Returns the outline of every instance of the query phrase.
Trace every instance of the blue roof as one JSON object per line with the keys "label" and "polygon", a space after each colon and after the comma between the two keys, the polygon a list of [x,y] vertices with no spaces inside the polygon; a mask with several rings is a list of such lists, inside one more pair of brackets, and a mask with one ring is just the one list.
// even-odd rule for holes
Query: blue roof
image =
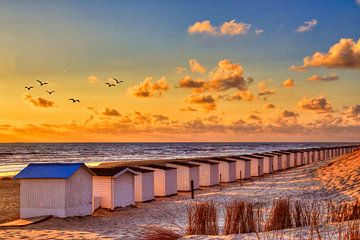
{"label": "blue roof", "polygon": [[83,163],[31,163],[13,178],[18,179],[66,179],[72,176],[80,167],[85,166],[85,164]]}

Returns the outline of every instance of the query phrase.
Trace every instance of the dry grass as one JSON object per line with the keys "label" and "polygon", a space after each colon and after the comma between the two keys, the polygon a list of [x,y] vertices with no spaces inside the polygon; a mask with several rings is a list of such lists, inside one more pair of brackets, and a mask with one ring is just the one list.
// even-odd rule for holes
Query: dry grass
{"label": "dry grass", "polygon": [[147,228],[147,232],[143,240],[176,240],[182,237],[180,234],[176,233],[175,232],[168,229],[163,229],[165,228],[151,226]]}
{"label": "dry grass", "polygon": [[284,199],[279,199],[274,201],[273,204],[268,221],[266,222],[265,229],[267,231],[271,231],[284,229],[293,227],[292,218],[292,213],[291,209],[290,200],[289,198],[282,198]]}
{"label": "dry grass", "polygon": [[216,204],[212,201],[206,201],[204,202],[197,202],[189,205],[187,209],[188,223],[186,231],[188,235],[198,234],[205,235],[217,235],[218,233],[217,213],[217,209]]}
{"label": "dry grass", "polygon": [[358,200],[354,202],[346,202],[341,204],[337,204],[337,205],[332,202],[328,202],[328,221],[331,222],[340,222],[347,221],[356,220],[360,219],[360,201]]}

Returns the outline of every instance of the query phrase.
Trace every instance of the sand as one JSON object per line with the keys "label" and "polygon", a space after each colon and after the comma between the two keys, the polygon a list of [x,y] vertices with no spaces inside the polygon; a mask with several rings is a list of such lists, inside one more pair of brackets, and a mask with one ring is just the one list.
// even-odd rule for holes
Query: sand
{"label": "sand", "polygon": [[[193,201],[187,193],[167,198],[161,198],[149,203],[136,204],[136,208],[130,208],[120,211],[111,212],[101,209],[95,212],[93,216],[59,219],[55,218],[19,229],[12,229],[0,230],[0,239],[50,239],[143,239],[149,226],[162,227],[184,234],[186,222],[186,206]],[[344,158],[340,158],[333,163],[333,160],[318,162],[260,178],[245,182],[241,187],[240,182],[222,185],[222,191],[218,187],[206,188],[196,192],[196,200],[214,200],[218,205],[223,205],[232,200],[239,199],[262,202],[270,204],[273,198],[289,196],[293,199],[305,199],[320,201],[330,199],[334,201],[346,201],[353,200],[356,195],[349,194],[348,186],[344,188],[334,188],[324,175],[318,175],[323,171],[327,172],[338,161],[346,161],[347,157],[354,162],[352,155]],[[18,184],[11,181],[1,183],[1,198],[0,203],[2,219],[16,217],[7,212],[18,213],[18,204],[13,203],[18,199]],[[218,236],[212,239],[253,239],[257,237],[253,234],[245,235]],[[185,239],[207,239],[209,236],[190,236]],[[355,177],[351,177],[351,183],[358,187]],[[294,237],[294,230],[285,236]],[[352,168],[349,164],[338,164]],[[222,213],[219,213],[221,226]],[[300,231],[309,232],[307,228]],[[356,158],[360,161],[358,152]],[[7,197],[3,197],[4,192]]]}

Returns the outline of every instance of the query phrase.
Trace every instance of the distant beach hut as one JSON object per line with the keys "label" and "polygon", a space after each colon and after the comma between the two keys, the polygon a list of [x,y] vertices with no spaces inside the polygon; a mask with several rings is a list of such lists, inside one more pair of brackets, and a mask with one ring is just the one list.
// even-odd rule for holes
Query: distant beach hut
{"label": "distant beach hut", "polygon": [[219,157],[217,158],[210,158],[206,160],[213,161],[219,163],[219,182],[231,182],[236,181],[236,160],[233,160]]}
{"label": "distant beach hut", "polygon": [[296,165],[296,161],[297,157],[296,152],[294,152],[291,150],[281,150],[280,152],[286,153],[288,154],[289,162],[289,163],[288,167],[291,168],[295,167]]}
{"label": "distant beach hut", "polygon": [[269,174],[276,170],[274,170],[274,156],[272,155],[267,154],[263,153],[257,153],[252,155],[256,156],[263,157],[264,168],[263,170],[265,174]]}
{"label": "distant beach hut", "polygon": [[282,163],[281,163],[283,171],[284,170],[290,168],[290,153],[286,152],[278,151],[273,151],[273,153],[282,154]]}
{"label": "distant beach hut", "polygon": [[311,157],[310,154],[311,151],[310,151],[307,149],[302,150],[304,151],[304,164],[309,164],[310,162]]}
{"label": "distant beach hut", "polygon": [[180,191],[191,191],[191,181],[193,181],[193,186],[195,190],[200,188],[199,187],[199,172],[200,167],[199,165],[186,162],[182,161],[173,161],[169,162],[165,162],[166,166],[176,168],[177,170],[177,190]]}
{"label": "distant beach hut", "polygon": [[100,207],[113,210],[119,207],[126,207],[135,204],[135,178],[136,172],[126,167],[101,168],[95,167],[90,169],[96,174],[93,177],[93,194],[94,198],[100,198]]}
{"label": "distant beach hut", "polygon": [[132,170],[138,174],[135,177],[135,202],[145,202],[149,201],[154,200],[155,196],[154,191],[154,171],[152,170],[136,167],[128,167]]}
{"label": "distant beach hut", "polygon": [[251,160],[246,158],[242,158],[238,156],[229,156],[231,157],[226,157],[226,159],[233,160],[237,161],[236,162],[236,179],[247,179],[251,178]]}
{"label": "distant beach hut", "polygon": [[295,153],[295,166],[300,166],[304,164],[304,151],[299,149],[298,149],[291,151]]}
{"label": "distant beach hut", "polygon": [[189,162],[200,166],[199,179],[199,185],[205,187],[217,185],[219,182],[218,176],[219,174],[219,163],[209,161],[205,160],[193,160]]}
{"label": "distant beach hut", "polygon": [[259,157],[252,155],[240,155],[239,157],[252,160],[251,161],[251,176],[261,176],[265,173],[263,171],[264,167],[264,164],[263,157]]}
{"label": "distant beach hut", "polygon": [[279,171],[283,169],[282,162],[282,157],[283,155],[279,153],[269,152],[267,152],[263,153],[271,156],[273,156],[273,170],[275,171]]}
{"label": "distant beach hut", "polygon": [[159,165],[154,164],[151,164],[147,165],[142,165],[139,167],[147,169],[154,170],[154,190],[155,196],[163,197],[167,196],[176,195],[177,193],[177,170],[176,168]]}
{"label": "distant beach hut", "polygon": [[31,163],[13,178],[20,179],[20,218],[27,218],[47,215],[51,215],[55,217],[63,218],[75,216],[84,216],[92,214],[92,203],[93,199],[92,188],[93,187],[92,180],[93,172],[82,163]]}

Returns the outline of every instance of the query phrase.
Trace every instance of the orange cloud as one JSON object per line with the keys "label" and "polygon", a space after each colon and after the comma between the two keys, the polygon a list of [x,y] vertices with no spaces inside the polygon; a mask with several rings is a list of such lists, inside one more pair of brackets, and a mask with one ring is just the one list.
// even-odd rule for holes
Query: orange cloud
{"label": "orange cloud", "polygon": [[129,90],[134,96],[139,97],[159,97],[161,96],[163,91],[166,91],[170,89],[169,85],[166,80],[165,77],[163,77],[157,81],[153,82],[152,81],[152,77],[147,77],[143,82],[135,86],[129,88]]}
{"label": "orange cloud", "polygon": [[330,68],[356,69],[360,69],[360,39],[356,42],[352,39],[340,39],[340,41],[334,45],[329,49],[327,53],[315,52],[312,56],[308,56],[303,59],[303,66],[291,66],[289,70],[293,70],[302,71],[311,68],[319,67]]}
{"label": "orange cloud", "polygon": [[233,36],[237,35],[246,34],[251,27],[251,25],[249,24],[238,22],[237,23],[235,19],[230,21],[225,22],[221,25],[219,27],[215,26],[213,26],[209,20],[205,20],[201,22],[197,22],[192,25],[188,28],[188,33],[193,34],[206,34],[218,36],[225,35]]}
{"label": "orange cloud", "polygon": [[190,59],[189,61],[189,65],[191,72],[196,73],[204,74],[206,72],[206,68],[199,63],[196,59]]}
{"label": "orange cloud", "polygon": [[202,106],[205,109],[209,111],[216,110],[216,105],[217,107],[216,100],[212,95],[190,95],[186,100],[186,102],[194,104],[198,104]]}
{"label": "orange cloud", "polygon": [[317,113],[328,113],[333,111],[332,104],[323,96],[320,96],[316,97],[308,98],[304,97],[301,101],[298,102],[297,106],[300,108],[307,110],[313,111]]}
{"label": "orange cloud", "polygon": [[252,25],[239,22],[239,23],[234,20],[236,19],[227,22],[224,22],[220,27],[220,34],[223,35],[235,35],[246,34],[247,32],[251,27],[251,26]]}
{"label": "orange cloud", "polygon": [[97,76],[93,75],[88,77],[88,81],[90,84],[94,84],[98,82],[99,80]]}
{"label": "orange cloud", "polygon": [[182,67],[176,67],[175,72],[177,74],[181,74],[185,72],[186,72],[186,68]]}
{"label": "orange cloud", "polygon": [[104,112],[102,114],[106,116],[117,117],[121,116],[121,115],[116,109],[112,109],[106,108]]}
{"label": "orange cloud", "polygon": [[356,105],[354,106],[345,106],[344,108],[345,110],[343,114],[347,117],[353,119],[353,120],[357,120],[360,121],[360,105]]}
{"label": "orange cloud", "polygon": [[339,79],[339,77],[335,74],[331,74],[326,76],[313,75],[306,80],[313,81],[313,82],[316,81],[334,81]]}
{"label": "orange cloud", "polygon": [[295,86],[294,80],[292,79],[287,79],[283,81],[282,86],[285,88],[291,88]]}
{"label": "orange cloud", "polygon": [[248,117],[249,120],[261,121],[263,119],[261,117],[257,115],[252,113],[253,114],[249,114]]}
{"label": "orange cloud", "polygon": [[318,23],[319,22],[315,19],[313,19],[309,21],[305,21],[303,25],[299,26],[296,31],[298,32],[302,32],[311,31]]}
{"label": "orange cloud", "polygon": [[205,82],[201,80],[195,80],[190,76],[186,76],[182,78],[181,78],[179,83],[181,88],[202,88],[204,86]]}
{"label": "orange cloud", "polygon": [[34,105],[34,106],[46,108],[50,108],[55,107],[55,102],[53,101],[47,100],[43,98],[39,97],[37,98],[33,98],[30,94],[26,94],[24,97],[24,100],[28,101]]}
{"label": "orange cloud", "polygon": [[269,109],[274,109],[275,107],[275,105],[273,104],[269,104],[271,103],[267,104],[264,106],[264,108]]}
{"label": "orange cloud", "polygon": [[187,107],[186,108],[182,108],[178,109],[181,111],[185,111],[194,112],[198,110],[196,109],[191,107]]}
{"label": "orange cloud", "polygon": [[246,101],[252,101],[256,99],[255,95],[252,94],[250,90],[245,90],[243,91],[239,91],[235,92],[232,96],[227,96],[225,99],[229,101],[237,101],[241,100]]}
{"label": "orange cloud", "polygon": [[289,118],[293,117],[294,118],[299,117],[299,114],[298,113],[286,110],[285,110],[281,112],[280,111],[280,116],[284,118]]}
{"label": "orange cloud", "polygon": [[272,89],[269,89],[267,85],[266,81],[260,81],[258,84],[259,93],[257,94],[260,96],[272,95],[276,93],[276,91]]}
{"label": "orange cloud", "polygon": [[202,22],[197,22],[193,24],[193,25],[188,28],[188,33],[193,34],[199,33],[200,34],[217,34],[216,27],[212,26],[212,25],[209,20],[206,20]]}

